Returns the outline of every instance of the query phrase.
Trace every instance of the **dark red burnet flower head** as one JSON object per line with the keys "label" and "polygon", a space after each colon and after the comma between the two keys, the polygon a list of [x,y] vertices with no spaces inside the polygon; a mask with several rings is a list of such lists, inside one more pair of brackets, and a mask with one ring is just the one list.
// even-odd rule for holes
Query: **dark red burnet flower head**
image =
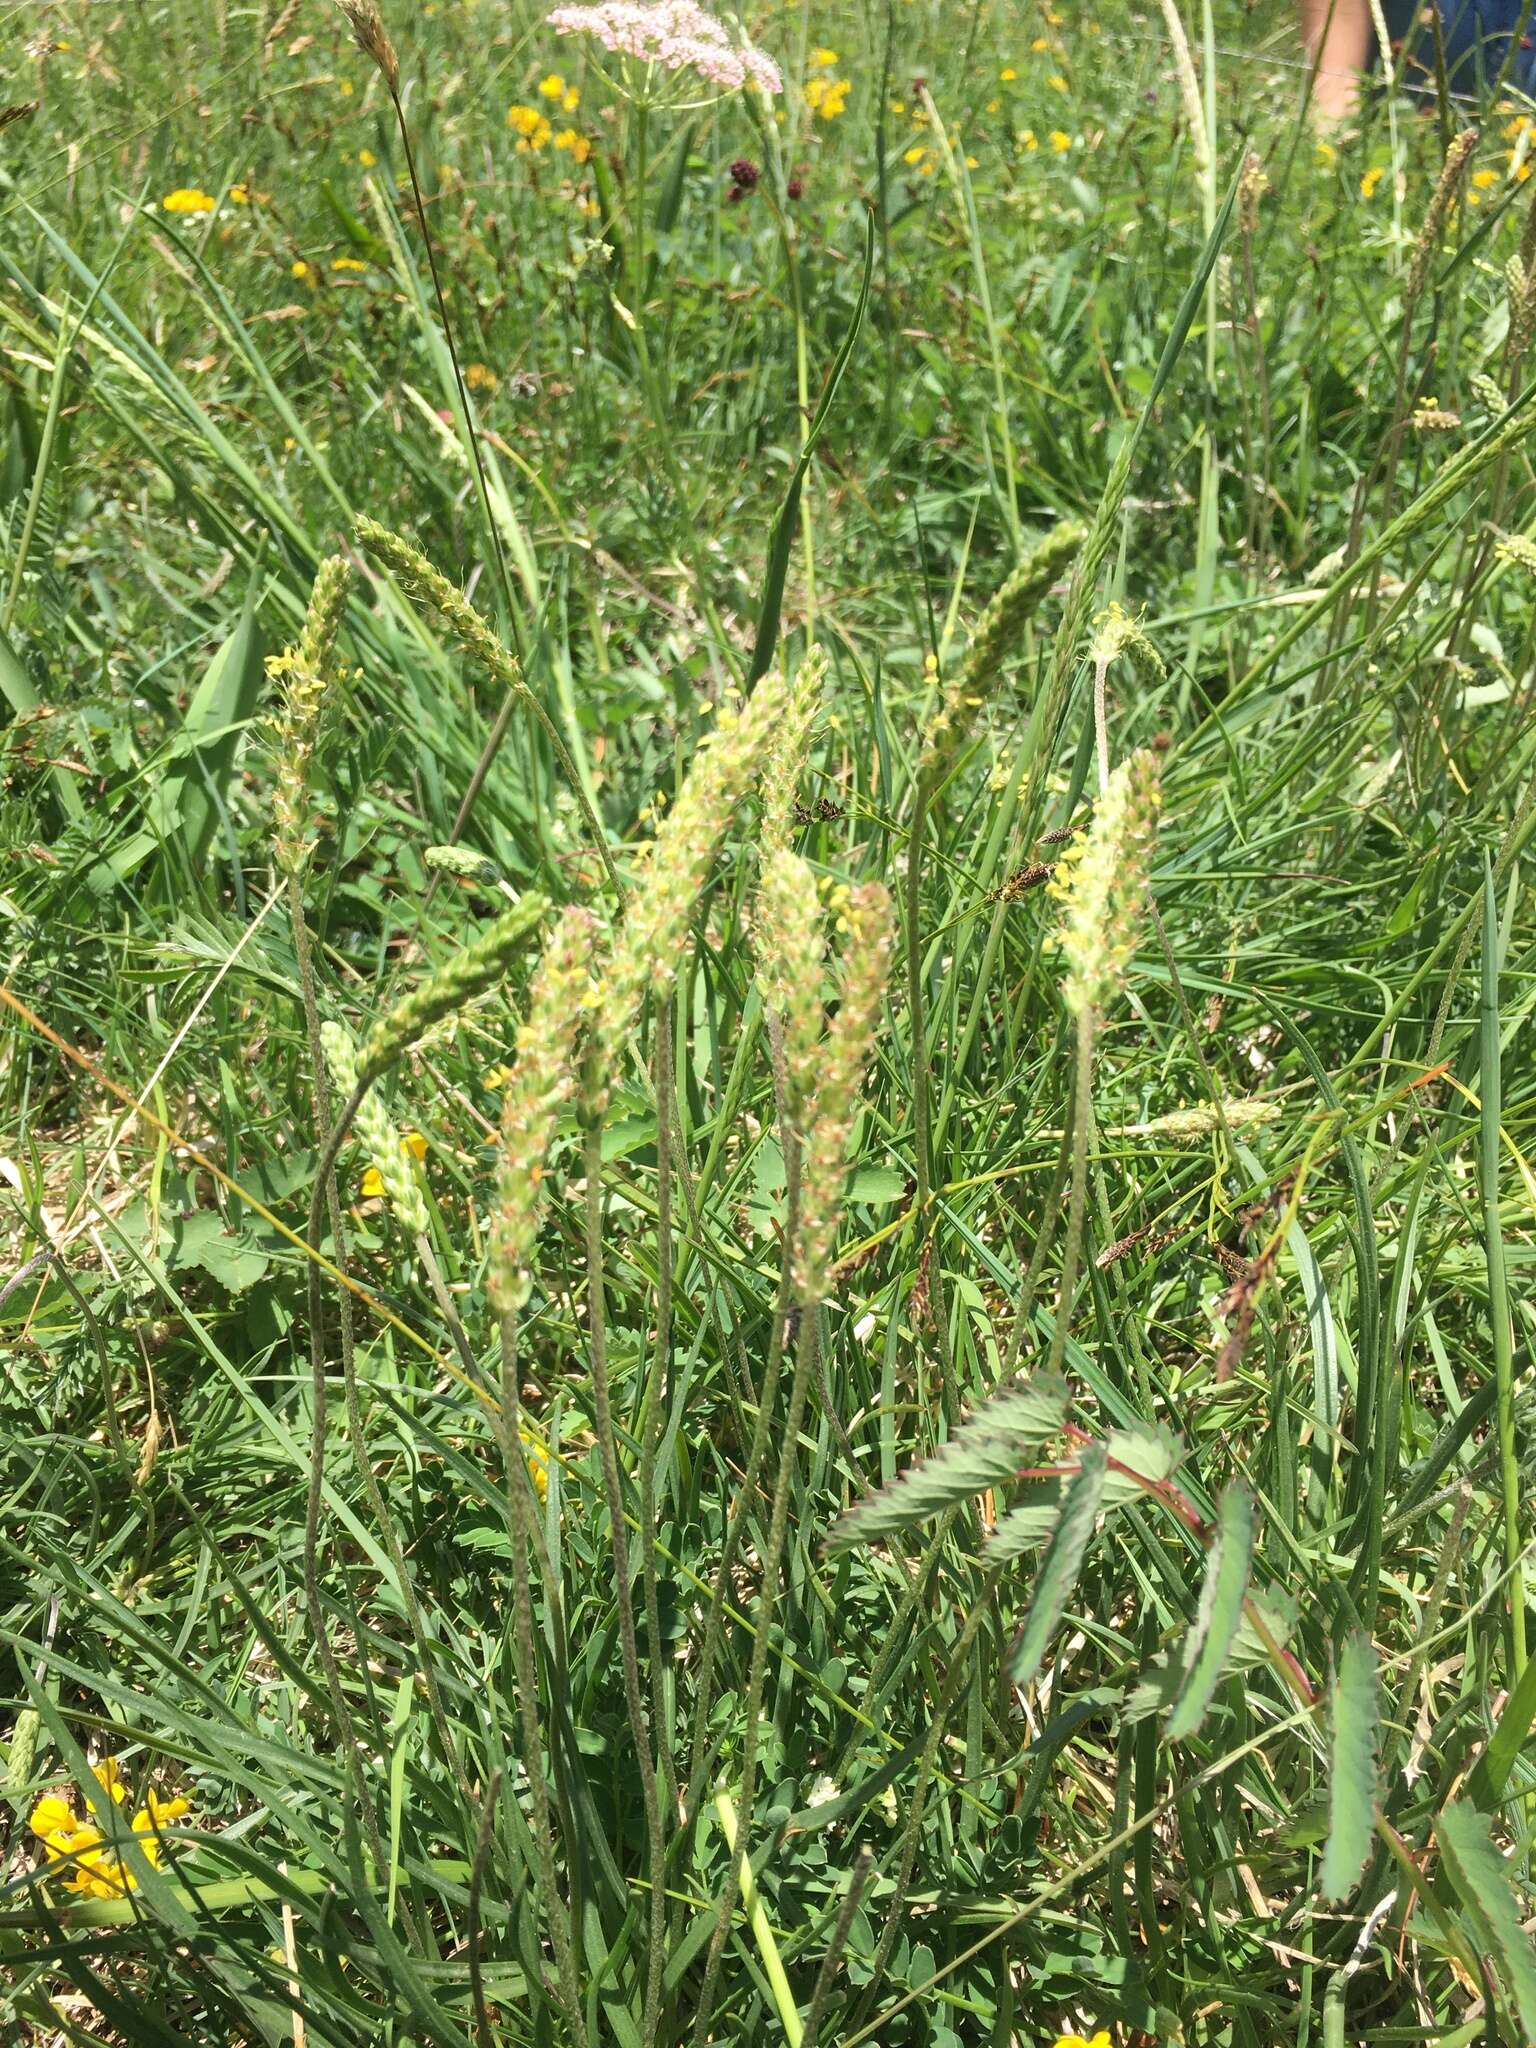
{"label": "dark red burnet flower head", "polygon": [[759,168],[751,159],[739,158],[729,165],[729,174],[732,182],[726,196],[728,203],[739,203],[757,185],[760,175]]}

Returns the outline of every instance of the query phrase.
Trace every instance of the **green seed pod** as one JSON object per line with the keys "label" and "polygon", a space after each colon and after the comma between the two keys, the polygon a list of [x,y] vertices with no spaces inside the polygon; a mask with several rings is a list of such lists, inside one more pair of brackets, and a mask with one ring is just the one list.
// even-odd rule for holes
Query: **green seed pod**
{"label": "green seed pod", "polygon": [[437,1022],[499,982],[520,951],[527,934],[538,924],[548,906],[544,898],[530,894],[490,925],[477,938],[375,1024],[363,1042],[359,1058],[360,1077],[371,1081],[385,1072]]}
{"label": "green seed pod", "polygon": [[846,1170],[845,1155],[861,1095],[865,1072],[874,1048],[889,970],[892,936],[892,914],[889,894],[881,884],[869,883],[851,892],[846,915],[848,933],[838,1010],[822,1042],[818,1057],[820,1078],[811,1107],[802,1174],[800,1230],[793,1275],[796,1296],[803,1306],[813,1304],[824,1292],[841,1217]]}

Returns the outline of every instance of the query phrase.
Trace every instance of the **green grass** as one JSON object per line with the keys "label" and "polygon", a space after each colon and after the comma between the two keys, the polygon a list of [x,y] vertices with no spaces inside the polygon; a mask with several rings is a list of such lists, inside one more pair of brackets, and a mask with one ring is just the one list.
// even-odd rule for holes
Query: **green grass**
{"label": "green grass", "polygon": [[[0,15],[5,97],[42,106],[0,129],[0,1190],[7,1254],[0,1280],[0,2038],[85,2044],[952,2043],[1443,2044],[1536,2038],[1528,1629],[1536,1111],[1523,1030],[1535,993],[1531,310],[1510,260],[1536,240],[1511,109],[1488,116],[1453,205],[1430,206],[1457,111],[1377,98],[1320,149],[1286,10],[1221,3],[1186,20],[1216,154],[1202,188],[1160,12],[1098,24],[1019,4],[762,7],[747,24],[786,72],[782,123],[733,99],[645,123],[630,111],[523,0],[389,7],[446,329],[388,94],[330,7],[121,9],[60,1]],[[756,907],[765,801],[737,804],[651,992],[558,1107],[527,1299],[490,1299],[501,1116],[542,940],[570,904],[614,935],[705,738],[769,645],[792,672],[819,646],[829,669],[792,839],[821,892],[829,970],[805,975],[808,1081],[832,1070],[854,891],[884,884],[893,959],[852,1135],[833,1278],[797,1300],[805,1101],[785,1123]],[[462,960],[512,894],[547,904],[494,982],[431,1021],[378,1084],[389,1116],[423,1136],[421,1239],[364,1188],[365,1154],[342,1142],[332,1215],[305,997],[356,1040]],[[1162,803],[1147,885],[1123,891],[1130,965],[1074,1017],[1047,867],[1100,791],[1094,656],[1112,599],[1141,627],[1102,667],[1104,765],[1154,751]],[[295,917],[273,850],[279,687],[264,661],[298,640],[317,565],[338,549],[356,563],[310,781],[321,824]],[[112,1828],[91,1764],[116,1757],[132,1796],[188,1799],[124,1897],[77,1897],[28,1824],[50,1791]],[[516,655],[490,669],[354,540],[362,518],[409,535]],[[985,605],[1062,520],[1088,538],[1005,647],[966,668]],[[518,151],[507,107],[530,104],[594,146]],[[969,702],[941,748],[924,741],[956,681]],[[814,76],[850,81],[833,119],[806,104]]]}

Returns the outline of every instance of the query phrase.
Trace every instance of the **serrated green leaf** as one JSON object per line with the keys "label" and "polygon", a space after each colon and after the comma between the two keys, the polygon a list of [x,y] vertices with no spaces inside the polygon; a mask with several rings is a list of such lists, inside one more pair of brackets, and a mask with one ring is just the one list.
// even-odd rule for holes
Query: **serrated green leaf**
{"label": "serrated green leaf", "polygon": [[1138,1480],[1155,1484],[1169,1479],[1184,1457],[1183,1441],[1165,1425],[1138,1424],[1109,1432],[1105,1445],[1111,1465],[1107,1472],[1103,1499],[1106,1508],[1144,1497],[1145,1488]]}
{"label": "serrated green leaf", "polygon": [[1002,1516],[987,1539],[985,1557],[989,1565],[1011,1562],[1046,1543],[1057,1522],[1062,1502],[1062,1485],[1055,1481],[1029,1486],[1022,1500]]}
{"label": "serrated green leaf", "polygon": [[1320,1889],[1325,1900],[1340,1901],[1354,1888],[1369,1853],[1374,1830],[1377,1798],[1377,1668],[1374,1648],[1367,1634],[1353,1630],[1341,1646],[1330,1694],[1331,1741],[1328,1796],[1329,1822],[1320,1875]]}
{"label": "serrated green leaf", "polygon": [[1106,1467],[1106,1450],[1100,1442],[1083,1450],[1075,1477],[1065,1487],[1062,1508],[1038,1575],[1029,1611],[1009,1658],[1008,1673],[1013,1683],[1025,1685],[1035,1676],[1079,1575],[1100,1507]]}
{"label": "serrated green leaf", "polygon": [[947,1442],[880,1491],[844,1514],[829,1532],[826,1548],[833,1552],[906,1529],[979,1492],[1013,1478],[1034,1448],[1062,1426],[1071,1396],[1061,1377],[1043,1374],[1002,1391],[965,1419]]}
{"label": "serrated green leaf", "polygon": [[1217,1531],[1209,1556],[1190,1638],[1182,1685],[1165,1729],[1169,1740],[1184,1739],[1197,1732],[1227,1664],[1241,1621],[1252,1561],[1254,1535],[1252,1496],[1240,1482],[1234,1482],[1223,1494],[1218,1511]]}
{"label": "serrated green leaf", "polygon": [[1453,1800],[1435,1819],[1435,1832],[1447,1868],[1475,1934],[1475,1949],[1493,1959],[1526,2040],[1536,2040],[1536,1953],[1522,1926],[1520,1905],[1512,1887],[1505,1861],[1492,1840],[1486,1819],[1468,1803]]}

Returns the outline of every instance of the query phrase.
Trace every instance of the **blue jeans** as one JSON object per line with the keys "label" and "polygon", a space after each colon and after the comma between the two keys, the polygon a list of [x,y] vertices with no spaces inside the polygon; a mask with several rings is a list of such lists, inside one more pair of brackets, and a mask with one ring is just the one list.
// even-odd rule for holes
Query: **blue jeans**
{"label": "blue jeans", "polygon": [[[1500,76],[1517,30],[1525,28],[1517,39],[1506,81],[1512,87],[1536,97],[1536,6],[1527,6],[1527,0],[1438,0],[1449,82],[1454,92],[1471,96],[1486,92]],[[1433,35],[1420,0],[1385,0],[1384,13],[1395,50],[1407,42],[1410,56],[1403,75],[1411,82],[1432,82],[1434,72]]]}

